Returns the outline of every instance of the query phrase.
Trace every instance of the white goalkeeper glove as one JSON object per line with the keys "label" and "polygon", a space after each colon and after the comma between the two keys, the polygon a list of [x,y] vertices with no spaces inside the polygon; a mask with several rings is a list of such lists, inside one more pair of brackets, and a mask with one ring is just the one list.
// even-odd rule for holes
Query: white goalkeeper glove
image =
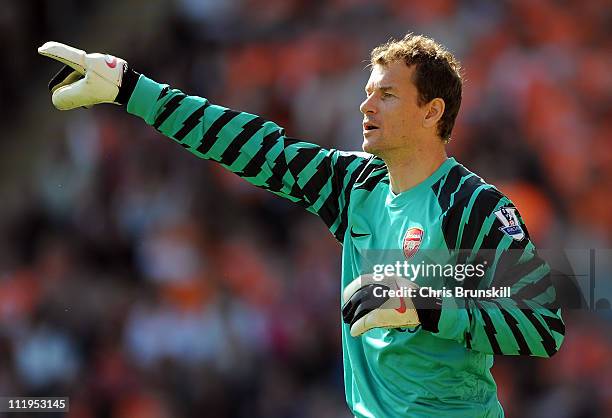
{"label": "white goalkeeper glove", "polygon": [[[58,42],[49,41],[37,49],[40,54],[56,60],[66,65],[49,82],[49,88],[52,93],[52,101],[55,107],[60,110],[68,110],[80,107],[90,107],[96,104],[105,103],[123,104],[127,101],[135,85],[134,75],[138,73],[128,72],[127,61],[107,54],[94,53],[88,54],[84,51]],[[123,83],[124,87],[129,76],[130,84],[128,89],[121,88]]]}
{"label": "white goalkeeper glove", "polygon": [[419,316],[410,296],[412,291],[415,296],[418,292],[418,286],[411,281],[404,278],[393,276],[385,276],[380,280],[375,280],[372,274],[366,274],[358,277],[343,289],[343,302],[342,311],[344,323],[350,324],[350,335],[356,337],[373,328],[397,328],[414,327],[420,324]]}

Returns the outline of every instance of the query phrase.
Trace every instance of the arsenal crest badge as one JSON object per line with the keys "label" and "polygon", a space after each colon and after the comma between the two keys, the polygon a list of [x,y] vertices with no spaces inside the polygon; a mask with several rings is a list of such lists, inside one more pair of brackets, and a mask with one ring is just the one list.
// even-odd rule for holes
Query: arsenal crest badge
{"label": "arsenal crest badge", "polygon": [[422,242],[423,237],[424,233],[423,229],[416,227],[412,227],[407,230],[404,236],[403,241],[403,251],[406,259],[410,259],[416,254],[419,249]]}

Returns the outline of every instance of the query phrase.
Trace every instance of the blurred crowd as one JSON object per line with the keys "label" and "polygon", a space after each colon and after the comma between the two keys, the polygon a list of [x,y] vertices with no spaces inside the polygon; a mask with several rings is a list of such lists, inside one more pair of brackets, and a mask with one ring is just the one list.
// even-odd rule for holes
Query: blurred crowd
{"label": "blurred crowd", "polygon": [[[121,109],[110,105],[64,113],[53,110],[44,86],[56,66],[35,54],[35,48],[47,40],[63,41],[90,51],[108,52],[126,59],[133,68],[157,80],[223,105],[261,115],[285,127],[289,135],[343,150],[361,149],[361,117],[358,108],[368,76],[369,51],[378,44],[410,32],[428,34],[448,47],[462,61],[466,78],[463,103],[448,152],[510,196],[520,208],[536,244],[542,248],[609,248],[612,243],[612,109],[612,35],[612,8],[606,0],[411,1],[353,0],[174,0],[83,2],[72,0],[8,0],[0,13],[0,49],[6,59],[0,67],[0,121],[3,125],[0,226],[0,396],[70,396],[70,418],[147,418],[194,417],[337,418],[350,416],[344,400],[340,338],[340,248],[319,220],[292,204],[253,187],[214,164],[197,159]],[[566,343],[552,360],[498,357],[493,370],[507,417],[612,417],[612,328],[609,316],[568,311]]]}

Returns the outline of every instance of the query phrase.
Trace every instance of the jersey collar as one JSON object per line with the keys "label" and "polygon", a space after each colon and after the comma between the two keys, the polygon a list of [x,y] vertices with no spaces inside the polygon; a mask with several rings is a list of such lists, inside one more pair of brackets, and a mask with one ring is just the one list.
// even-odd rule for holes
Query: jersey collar
{"label": "jersey collar", "polygon": [[447,174],[450,169],[458,163],[453,156],[446,159],[434,173],[420,183],[409,189],[397,194],[392,191],[391,184],[388,185],[388,193],[386,203],[389,206],[396,206],[404,204],[413,199],[424,198],[429,188],[442,177]]}

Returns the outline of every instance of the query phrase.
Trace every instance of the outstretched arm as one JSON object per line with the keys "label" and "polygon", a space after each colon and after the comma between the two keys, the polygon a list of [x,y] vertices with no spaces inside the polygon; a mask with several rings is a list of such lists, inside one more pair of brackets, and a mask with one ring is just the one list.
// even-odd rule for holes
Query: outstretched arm
{"label": "outstretched arm", "polygon": [[368,163],[367,154],[328,150],[314,144],[287,137],[283,129],[274,123],[252,114],[236,111],[210,103],[207,99],[195,96],[190,96],[141,75],[138,80],[127,104],[128,112],[140,117],[167,137],[171,138],[200,158],[215,161],[253,184],[299,204],[321,217],[338,240],[342,241],[346,226],[346,210],[349,193],[359,174]]}
{"label": "outstretched arm", "polygon": [[322,149],[317,145],[287,137],[281,127],[256,115],[232,110],[211,103],[205,98],[188,95],[167,85],[158,83],[129,69],[125,61],[109,55],[92,54],[55,42],[48,42],[39,49],[39,53],[57,60],[66,65],[50,83],[53,103],[61,111],[103,103],[126,104],[128,112],[142,118],[161,133],[177,142],[198,157],[218,162],[226,168],[253,184],[299,204],[322,219],[335,237],[342,243],[347,227],[347,214],[350,191],[362,174],[382,165],[382,162],[365,153]]}

